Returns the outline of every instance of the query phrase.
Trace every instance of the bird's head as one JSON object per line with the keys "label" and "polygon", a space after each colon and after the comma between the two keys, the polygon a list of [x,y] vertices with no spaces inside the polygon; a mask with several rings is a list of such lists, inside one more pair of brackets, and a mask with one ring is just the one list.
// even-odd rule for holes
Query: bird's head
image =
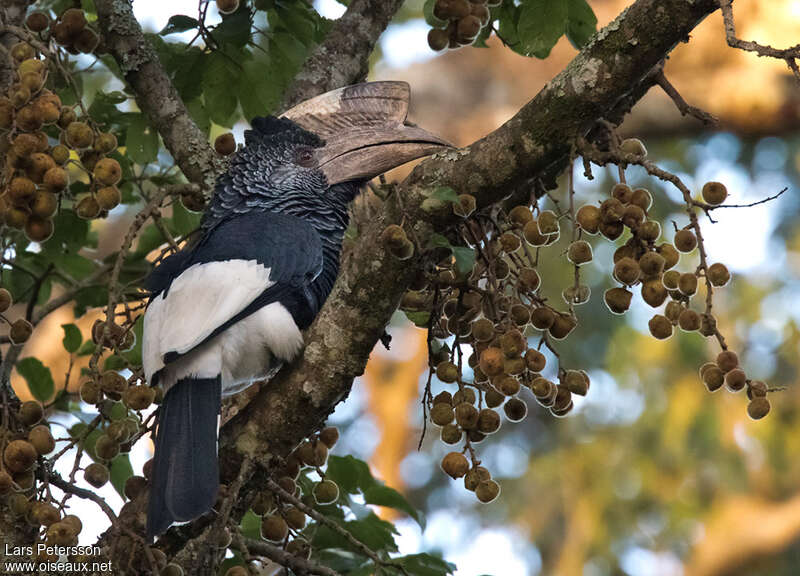
{"label": "bird's head", "polygon": [[412,160],[449,148],[448,142],[406,121],[411,90],[406,82],[371,82],[338,89],[306,101],[288,110],[280,117],[254,118],[251,129],[245,133],[246,147],[234,158],[227,177],[219,184],[209,216],[228,210],[238,211],[250,207],[281,209],[297,200],[305,199],[310,202],[345,203],[352,198],[358,185],[378,175]]}
{"label": "bird's head", "polygon": [[332,91],[304,102],[285,112],[281,118],[289,120],[322,140],[321,145],[308,149],[299,149],[297,161],[318,170],[324,175],[329,186],[343,182],[363,182],[412,160],[438,152],[450,146],[446,141],[407,121],[410,93],[409,85],[405,82],[386,81],[359,84]]}

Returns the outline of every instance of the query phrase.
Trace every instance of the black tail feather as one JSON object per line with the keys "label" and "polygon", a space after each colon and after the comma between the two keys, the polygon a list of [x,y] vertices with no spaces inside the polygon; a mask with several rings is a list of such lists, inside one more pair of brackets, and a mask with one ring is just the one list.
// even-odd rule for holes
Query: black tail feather
{"label": "black tail feather", "polygon": [[172,523],[189,521],[207,512],[212,508],[218,491],[219,479],[217,453],[217,423],[221,402],[221,384],[219,378],[211,379],[182,379],[168,390],[160,407],[151,480],[147,522],[147,538],[151,539],[165,531]]}

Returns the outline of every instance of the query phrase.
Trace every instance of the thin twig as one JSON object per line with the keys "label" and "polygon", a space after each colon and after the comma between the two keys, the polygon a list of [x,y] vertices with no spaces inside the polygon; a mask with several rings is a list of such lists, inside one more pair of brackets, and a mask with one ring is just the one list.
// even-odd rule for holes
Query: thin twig
{"label": "thin twig", "polygon": [[761,57],[768,57],[783,60],[792,72],[795,78],[800,82],[800,71],[795,60],[800,57],[800,44],[784,49],[777,49],[771,46],[762,44],[752,41],[746,41],[738,38],[736,34],[732,6],[732,0],[719,0],[719,4],[722,12],[726,36],[726,40],[729,46],[742,50],[755,53]]}
{"label": "thin twig", "polygon": [[[80,281],[71,288],[55,298],[51,299],[44,305],[35,310],[30,321],[34,326],[41,322],[45,317],[57,309],[73,300],[81,290],[100,284],[100,280],[111,268],[112,264],[103,264],[91,275]],[[0,335],[0,344],[10,343],[10,338],[6,335]]]}
{"label": "thin twig", "polygon": [[90,490],[78,487],[71,483],[64,480],[52,471],[49,477],[49,482],[63,491],[77,496],[81,498],[90,500],[96,503],[108,517],[113,525],[116,521],[117,517],[113,510],[106,502],[106,501],[95,492]]}
{"label": "thin twig", "polygon": [[404,567],[393,560],[386,560],[381,557],[365,544],[353,536],[350,532],[334,521],[308,506],[299,499],[285,490],[273,480],[269,479],[266,485],[269,490],[277,494],[283,499],[291,503],[305,514],[319,523],[329,528],[347,540],[353,546],[363,554],[369,558],[378,566],[390,566],[398,569],[405,574],[409,576]]}
{"label": "thin twig", "polygon": [[[674,185],[682,194],[690,222],[687,228],[691,228],[697,239],[697,244],[700,260],[698,271],[702,271],[706,286],[706,308],[704,314],[707,318],[712,318],[713,288],[708,273],[708,259],[700,226],[695,207],[703,208],[708,213],[711,207],[705,208],[705,203],[699,203],[692,198],[692,193],[679,177],[660,168],[642,157],[629,154],[622,154],[619,150],[599,151],[582,139],[577,143],[582,154],[598,165],[605,165],[609,163],[622,164],[632,164],[640,166],[649,174]],[[714,322],[714,335],[719,343],[722,350],[727,350],[727,344],[723,335]],[[776,198],[781,195],[782,191],[774,197]]]}
{"label": "thin twig", "polygon": [[656,75],[656,82],[672,100],[680,112],[684,116],[691,116],[708,125],[716,125],[719,121],[715,116],[697,107],[688,104],[673,85],[669,81],[661,70]]}
{"label": "thin twig", "polygon": [[[150,217],[160,209],[162,203],[166,197],[175,192],[175,187],[165,187],[157,189],[144,208],[137,214],[124,238],[112,268],[109,283],[110,288],[106,310],[106,318],[101,337],[99,338],[89,362],[89,368],[92,373],[97,373],[97,364],[103,349],[104,344],[109,338],[111,334],[111,326],[114,322],[115,310],[121,296],[118,283],[120,273],[127,254],[141,229]],[[188,185],[196,190],[197,185]]]}
{"label": "thin twig", "polygon": [[277,563],[290,569],[295,573],[301,576],[307,575],[326,576],[341,576],[339,573],[332,569],[314,562],[294,555],[278,547],[263,541],[248,538],[244,538],[244,542],[250,552],[267,558]]}

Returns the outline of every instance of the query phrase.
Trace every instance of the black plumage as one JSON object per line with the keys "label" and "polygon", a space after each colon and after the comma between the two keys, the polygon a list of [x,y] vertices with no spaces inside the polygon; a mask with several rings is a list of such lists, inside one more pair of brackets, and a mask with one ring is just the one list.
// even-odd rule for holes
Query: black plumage
{"label": "black plumage", "polygon": [[170,401],[163,404],[159,414],[158,431],[156,435],[148,515],[148,537],[160,534],[173,523],[190,520],[212,507],[218,490],[218,464],[216,451],[217,421],[221,403],[221,389],[219,378],[211,379],[188,379],[177,382],[170,390]]}
{"label": "black plumage", "polygon": [[[298,169],[290,179],[281,173],[285,165],[294,166],[293,160],[299,149],[322,145],[322,141],[289,121],[272,118],[257,118],[252,122],[255,129],[246,132],[247,146],[233,157],[230,170],[218,180],[213,201],[201,224],[200,237],[190,248],[171,255],[150,275],[145,287],[153,294],[167,296],[173,281],[193,265],[236,260],[256,261],[270,270],[269,279],[273,283],[243,309],[219,325],[191,350],[182,353],[172,350],[163,353],[164,365],[171,365],[254,312],[273,302],[279,302],[289,311],[300,330],[309,326],[332,289],[338,270],[341,241],[348,222],[347,204],[358,192],[358,183],[342,183],[328,189],[323,175]],[[217,487],[216,425],[221,387],[219,379],[187,378],[179,381],[167,391],[158,420],[152,488],[148,516],[148,537],[159,534],[172,523],[188,520],[209,509]],[[150,378],[152,386],[159,383],[160,371]],[[188,481],[200,469],[204,473]],[[216,388],[216,397],[209,395]]]}

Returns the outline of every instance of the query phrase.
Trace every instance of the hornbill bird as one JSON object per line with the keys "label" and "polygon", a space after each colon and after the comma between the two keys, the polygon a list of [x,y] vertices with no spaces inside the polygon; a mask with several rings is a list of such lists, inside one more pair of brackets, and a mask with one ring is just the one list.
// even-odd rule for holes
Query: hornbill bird
{"label": "hornbill bird", "polygon": [[410,89],[404,82],[371,82],[332,91],[302,103],[278,117],[256,117],[245,135],[245,146],[233,157],[228,171],[217,179],[214,196],[201,221],[198,240],[164,260],[149,276],[146,287],[151,292],[143,327],[143,368],[148,382],[162,386],[166,392],[158,414],[146,529],[148,540],[162,533],[173,523],[187,522],[211,510],[218,490],[217,429],[222,396],[234,394],[257,380],[268,378],[299,354],[304,343],[301,331],[309,327],[331,290],[338,273],[341,244],[348,221],[348,206],[366,181],[394,167],[444,149],[448,143],[406,121]]}

